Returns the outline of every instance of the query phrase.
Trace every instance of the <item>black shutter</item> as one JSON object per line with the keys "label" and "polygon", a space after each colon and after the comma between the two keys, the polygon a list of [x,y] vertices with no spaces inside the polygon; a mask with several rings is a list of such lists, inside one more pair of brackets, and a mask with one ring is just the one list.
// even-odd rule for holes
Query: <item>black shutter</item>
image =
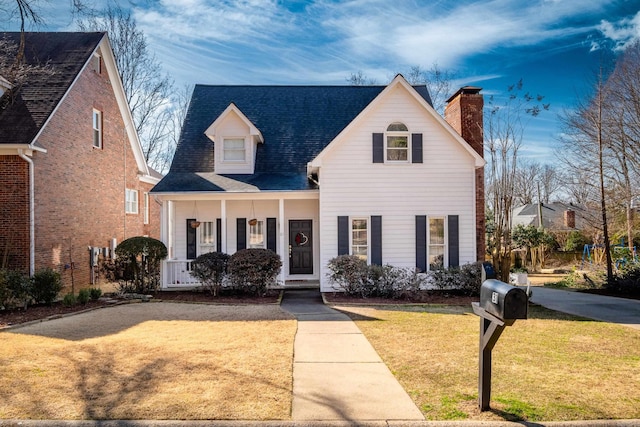
{"label": "black shutter", "polygon": [[416,268],[421,272],[425,272],[427,269],[427,226],[426,215],[416,215],[416,234],[415,238],[416,244]]}
{"label": "black shutter", "polygon": [[222,238],[221,240],[222,232],[222,225],[221,218],[217,218],[216,221],[216,251],[218,252],[222,252]]}
{"label": "black shutter", "polygon": [[384,133],[373,133],[372,138],[373,159],[373,163],[384,163]]}
{"label": "black shutter", "polygon": [[411,134],[412,143],[411,141],[412,159],[412,163],[423,163],[423,136],[420,132],[419,134]]}
{"label": "black shutter", "polygon": [[237,235],[236,233],[237,241],[237,246],[236,250],[246,249],[247,245],[246,241],[246,237],[247,229],[246,231],[247,222],[246,218],[237,218]]}
{"label": "black shutter", "polygon": [[382,225],[381,216],[371,216],[371,264],[382,265]]}
{"label": "black shutter", "polygon": [[349,216],[338,216],[338,255],[348,255],[350,251],[349,250]]}
{"label": "black shutter", "polygon": [[459,215],[448,215],[448,260],[449,267],[459,267]]}
{"label": "black shutter", "polygon": [[187,259],[194,259],[197,257],[196,236],[197,228],[191,227],[192,223],[196,221],[196,219],[186,219],[186,233]]}
{"label": "black shutter", "polygon": [[267,218],[267,222],[266,237],[267,248],[276,253],[276,234],[277,236],[276,218]]}

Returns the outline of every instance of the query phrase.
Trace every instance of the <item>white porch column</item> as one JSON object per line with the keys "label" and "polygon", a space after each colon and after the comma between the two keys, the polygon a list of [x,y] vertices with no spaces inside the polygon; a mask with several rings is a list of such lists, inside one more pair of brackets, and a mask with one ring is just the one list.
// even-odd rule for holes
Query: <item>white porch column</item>
{"label": "white porch column", "polygon": [[227,248],[227,219],[226,204],[226,200],[222,199],[221,202],[221,236],[218,237],[221,239],[221,249],[223,253],[228,253]]}
{"label": "white porch column", "polygon": [[285,218],[284,199],[280,198],[279,201],[278,229],[279,244],[281,251],[282,261],[283,261],[279,279],[278,279],[284,286],[285,282],[285,272],[289,267],[289,247],[287,242],[285,238]]}

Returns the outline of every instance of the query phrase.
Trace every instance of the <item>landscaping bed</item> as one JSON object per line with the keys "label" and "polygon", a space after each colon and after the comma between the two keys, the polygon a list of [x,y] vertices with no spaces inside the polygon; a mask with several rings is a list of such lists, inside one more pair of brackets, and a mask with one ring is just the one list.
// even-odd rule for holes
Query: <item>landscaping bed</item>
{"label": "landscaping bed", "polygon": [[325,301],[330,304],[346,304],[369,305],[389,305],[422,304],[452,305],[461,306],[470,306],[472,302],[479,301],[479,296],[470,296],[457,293],[450,291],[427,290],[414,293],[411,297],[403,298],[386,298],[376,297],[360,298],[337,292],[333,293],[329,292],[323,294]]}
{"label": "landscaping bed", "polygon": [[[70,306],[64,305],[63,301],[56,301],[50,305],[40,304],[28,306],[26,310],[22,308],[16,308],[5,310],[0,310],[0,328],[18,324],[58,317],[87,310],[99,308],[130,299],[118,296],[107,296],[107,297],[89,301],[85,304],[77,304]],[[279,300],[281,291],[277,290],[269,290],[265,296],[258,296],[235,293],[223,293],[215,297],[208,293],[200,291],[188,291],[159,291],[151,294],[151,301],[168,301],[219,304],[276,304]]]}

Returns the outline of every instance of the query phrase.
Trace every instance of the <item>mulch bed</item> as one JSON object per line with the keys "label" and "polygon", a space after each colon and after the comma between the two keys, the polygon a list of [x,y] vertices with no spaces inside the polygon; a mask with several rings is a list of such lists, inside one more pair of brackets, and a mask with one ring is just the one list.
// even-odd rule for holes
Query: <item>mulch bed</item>
{"label": "mulch bed", "polygon": [[22,308],[17,308],[6,310],[0,310],[0,329],[9,326],[28,322],[50,318],[60,317],[64,315],[104,306],[109,304],[102,299],[97,301],[90,301],[85,304],[79,304],[69,307],[62,304],[62,302],[56,302],[49,306],[40,304],[28,306],[26,310]]}
{"label": "mulch bed", "polygon": [[424,291],[419,293],[411,298],[399,299],[382,298],[376,297],[364,298],[360,298],[348,296],[342,293],[325,293],[324,297],[327,302],[331,304],[388,305],[413,304],[426,304],[455,305],[470,306],[472,302],[479,301],[479,297],[461,295],[445,291]]}
{"label": "mulch bed", "polygon": [[[102,298],[96,301],[90,301],[86,304],[78,304],[68,307],[60,301],[55,302],[49,306],[40,304],[28,306],[26,310],[22,308],[17,308],[6,310],[0,310],[0,329],[9,326],[28,322],[53,318],[114,304],[113,299],[124,300],[126,298],[117,298],[110,299]],[[151,294],[153,300],[198,303],[231,304],[275,304],[279,301],[280,291],[268,291],[267,295],[261,297],[238,294],[227,295],[223,294],[215,297],[208,293],[193,291],[160,291]]]}

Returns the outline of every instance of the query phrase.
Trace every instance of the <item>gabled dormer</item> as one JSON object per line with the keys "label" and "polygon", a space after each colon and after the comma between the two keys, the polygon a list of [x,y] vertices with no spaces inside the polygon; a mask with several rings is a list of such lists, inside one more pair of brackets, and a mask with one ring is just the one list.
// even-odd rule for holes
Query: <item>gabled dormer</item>
{"label": "gabled dormer", "polygon": [[220,174],[253,174],[255,169],[255,163],[257,144],[264,142],[262,134],[235,104],[231,103],[207,129],[205,134],[214,144],[215,173]]}

